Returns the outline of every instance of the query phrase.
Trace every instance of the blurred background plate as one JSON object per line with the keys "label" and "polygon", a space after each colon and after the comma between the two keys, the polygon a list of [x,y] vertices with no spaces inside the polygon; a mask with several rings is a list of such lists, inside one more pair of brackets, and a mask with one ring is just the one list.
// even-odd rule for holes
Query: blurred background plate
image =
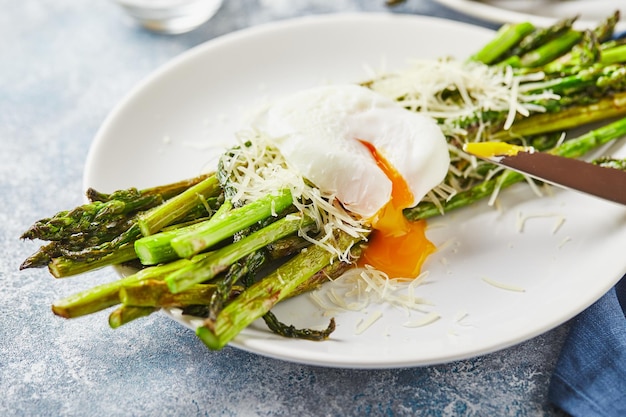
{"label": "blurred background plate", "polygon": [[[623,15],[626,10],[626,2],[622,0],[434,0],[439,3],[450,8],[474,17],[497,23],[501,23],[529,21],[538,26],[547,26],[562,18],[580,15],[575,27],[580,28],[593,28],[616,10],[620,10]],[[617,32],[626,31],[626,23],[622,22],[617,25]]]}

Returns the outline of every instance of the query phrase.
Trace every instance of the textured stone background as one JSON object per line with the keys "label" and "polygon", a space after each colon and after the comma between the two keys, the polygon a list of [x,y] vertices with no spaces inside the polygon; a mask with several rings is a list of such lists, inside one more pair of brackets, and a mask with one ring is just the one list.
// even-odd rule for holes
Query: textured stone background
{"label": "textured stone background", "polygon": [[[118,416],[170,415],[201,416],[277,416],[300,415],[340,416],[409,415],[446,416],[531,416],[556,414],[545,398],[550,376],[567,330],[567,325],[503,352],[439,366],[393,370],[341,370],[291,364],[227,348],[218,353],[208,352],[191,331],[158,314],[118,330],[111,330],[101,314],[68,322],[51,315],[50,302],[76,289],[116,278],[110,268],[68,280],[55,280],[40,270],[18,272],[19,263],[35,249],[36,242],[20,242],[17,237],[36,219],[81,203],[83,166],[90,142],[105,116],[136,82],[176,55],[206,40],[250,25],[302,15],[347,11],[388,11],[382,0],[227,0],[214,19],[194,32],[177,36],[159,36],[135,27],[114,3],[104,0],[0,0],[0,255],[0,416],[76,416],[95,415]],[[474,22],[428,1],[410,0],[392,12],[436,15]]]}

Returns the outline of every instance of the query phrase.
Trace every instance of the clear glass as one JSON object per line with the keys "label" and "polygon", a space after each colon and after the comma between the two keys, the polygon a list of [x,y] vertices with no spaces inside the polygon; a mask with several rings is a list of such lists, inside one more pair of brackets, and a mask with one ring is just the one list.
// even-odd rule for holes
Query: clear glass
{"label": "clear glass", "polygon": [[210,19],[217,11],[221,5],[223,0],[115,0],[128,14],[134,18],[144,27],[149,30],[160,33],[171,34],[176,34],[188,32],[198,27]]}

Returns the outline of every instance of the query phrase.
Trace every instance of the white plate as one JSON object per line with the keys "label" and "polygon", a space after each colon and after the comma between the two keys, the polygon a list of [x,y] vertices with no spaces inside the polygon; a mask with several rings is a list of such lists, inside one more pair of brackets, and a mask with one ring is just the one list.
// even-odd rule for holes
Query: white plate
{"label": "white plate", "polygon": [[[621,10],[622,14],[626,11],[624,0],[481,0],[434,0],[439,3],[453,9],[475,17],[498,23],[518,22],[529,21],[538,26],[548,26],[561,19],[568,17],[579,16],[575,28],[592,28],[605,19],[616,10]],[[617,28],[618,32],[626,30],[626,23],[620,22]]]}
{"label": "white plate", "polygon": [[[260,321],[246,330],[231,344],[237,348],[289,361],[337,367],[382,368],[434,364],[484,354],[527,340],[566,321],[598,299],[626,272],[626,257],[622,254],[626,243],[626,209],[582,195],[555,190],[552,197],[537,198],[524,185],[505,192],[500,212],[481,203],[431,222],[429,237],[437,244],[451,243],[430,258],[425,266],[430,272],[429,283],[417,289],[434,304],[427,309],[440,314],[441,320],[422,328],[406,328],[407,312],[387,306],[373,306],[365,313],[336,314],[337,329],[329,341],[317,342],[286,339],[271,334]],[[227,35],[192,49],[153,74],[126,97],[110,114],[95,139],[87,160],[83,186],[108,191],[130,186],[145,187],[193,176],[221,151],[238,127],[245,123],[246,110],[268,98],[323,83],[355,82],[368,78],[366,67],[380,68],[383,63],[389,69],[405,66],[409,58],[432,58],[444,55],[466,56],[491,38],[492,32],[477,27],[425,17],[364,14],[304,18],[262,26]],[[324,326],[328,319],[305,295],[284,303],[274,310],[279,318],[299,326]],[[354,332],[359,319],[381,310],[384,316],[359,336]],[[507,291],[485,283],[483,277],[524,288],[525,292]],[[549,215],[528,220],[522,233],[517,228],[519,212],[525,215]],[[557,231],[552,231],[563,217],[565,221]]]}

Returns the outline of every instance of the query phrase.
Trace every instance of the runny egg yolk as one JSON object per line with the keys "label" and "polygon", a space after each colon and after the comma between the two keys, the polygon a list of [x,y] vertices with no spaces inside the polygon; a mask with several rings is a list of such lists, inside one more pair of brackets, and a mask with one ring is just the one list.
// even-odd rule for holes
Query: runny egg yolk
{"label": "runny egg yolk", "polygon": [[387,274],[391,278],[413,278],[419,275],[422,265],[428,256],[435,251],[435,247],[427,238],[425,232],[426,224],[424,220],[413,222],[407,220],[403,214],[403,209],[412,206],[413,196],[406,181],[388,161],[369,143],[362,141],[372,154],[377,164],[392,183],[391,197],[385,206],[377,213],[372,222],[372,230],[367,245],[359,261],[359,266],[368,265]]}

